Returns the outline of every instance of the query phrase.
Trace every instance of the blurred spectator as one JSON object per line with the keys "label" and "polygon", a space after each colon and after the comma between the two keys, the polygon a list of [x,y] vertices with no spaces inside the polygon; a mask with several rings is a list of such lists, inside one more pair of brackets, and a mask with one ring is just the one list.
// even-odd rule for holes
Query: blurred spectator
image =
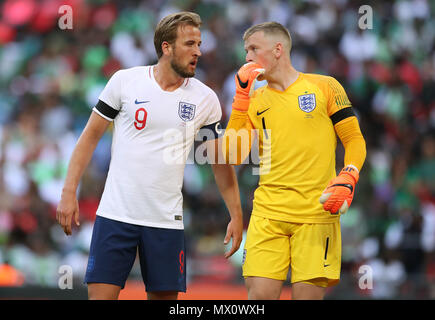
{"label": "blurred spectator", "polygon": [[0,264],[0,287],[5,286],[15,287],[23,285],[24,281],[24,277],[21,273],[21,272],[14,268],[14,267],[7,263],[2,263],[4,264]]}

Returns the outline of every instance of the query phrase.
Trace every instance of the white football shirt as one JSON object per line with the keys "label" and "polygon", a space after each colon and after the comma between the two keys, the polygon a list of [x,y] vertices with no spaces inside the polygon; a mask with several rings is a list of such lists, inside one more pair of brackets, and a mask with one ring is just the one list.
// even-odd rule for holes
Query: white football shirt
{"label": "white football shirt", "polygon": [[103,194],[96,214],[114,220],[139,225],[175,229],[183,229],[182,185],[186,160],[199,130],[206,126],[217,129],[222,115],[220,103],[214,91],[195,78],[186,78],[181,86],[172,92],[164,91],[154,79],[153,66],[142,66],[118,71],[111,78],[99,97],[99,102],[92,110],[113,123],[113,137],[111,151],[111,161]]}

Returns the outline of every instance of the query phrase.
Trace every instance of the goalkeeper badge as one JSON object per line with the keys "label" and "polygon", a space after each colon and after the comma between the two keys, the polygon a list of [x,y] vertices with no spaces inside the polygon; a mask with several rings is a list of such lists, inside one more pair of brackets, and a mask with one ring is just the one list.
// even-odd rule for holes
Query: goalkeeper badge
{"label": "goalkeeper badge", "polygon": [[307,113],[311,112],[315,109],[316,105],[316,101],[315,94],[313,93],[311,94],[307,94],[298,96],[299,104],[299,108],[303,111]]}

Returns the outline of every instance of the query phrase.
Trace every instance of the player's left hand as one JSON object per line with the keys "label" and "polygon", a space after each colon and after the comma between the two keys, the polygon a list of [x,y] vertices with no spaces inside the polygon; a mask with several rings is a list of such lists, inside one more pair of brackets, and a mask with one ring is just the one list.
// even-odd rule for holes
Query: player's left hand
{"label": "player's left hand", "polygon": [[353,166],[347,166],[342,169],[339,175],[335,178],[331,180],[327,187],[323,192],[320,198],[320,202],[323,206],[324,210],[331,212],[331,214],[345,214],[352,202],[354,194],[355,188],[356,183],[358,182],[359,176],[358,170]]}
{"label": "player's left hand", "polygon": [[243,224],[241,219],[232,219],[229,223],[227,227],[227,230],[226,235],[224,239],[224,245],[227,245],[229,242],[231,238],[232,240],[232,245],[231,249],[227,252],[224,254],[225,258],[228,258],[232,256],[239,248],[242,240],[243,228]]}

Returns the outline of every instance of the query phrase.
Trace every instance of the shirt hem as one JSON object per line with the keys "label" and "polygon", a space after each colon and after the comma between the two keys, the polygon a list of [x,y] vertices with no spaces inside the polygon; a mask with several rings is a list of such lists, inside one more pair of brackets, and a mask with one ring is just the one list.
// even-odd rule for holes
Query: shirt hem
{"label": "shirt hem", "polygon": [[112,215],[105,213],[97,212],[96,215],[99,216],[117,221],[141,226],[152,227],[169,229],[184,230],[184,224],[176,224],[178,225],[170,224],[160,223],[144,221],[140,221],[133,219]]}
{"label": "shirt hem", "polygon": [[[282,221],[293,223],[314,223],[321,224],[334,223],[338,221],[339,221],[339,215],[332,217],[328,217],[324,218],[316,217],[310,218],[304,217],[298,218],[300,217],[287,216],[289,217],[283,217],[283,215],[275,214],[268,213],[268,214],[264,213],[255,209],[252,211],[252,215],[259,216],[264,218],[268,218],[273,220]],[[327,213],[324,214],[327,215]]]}

